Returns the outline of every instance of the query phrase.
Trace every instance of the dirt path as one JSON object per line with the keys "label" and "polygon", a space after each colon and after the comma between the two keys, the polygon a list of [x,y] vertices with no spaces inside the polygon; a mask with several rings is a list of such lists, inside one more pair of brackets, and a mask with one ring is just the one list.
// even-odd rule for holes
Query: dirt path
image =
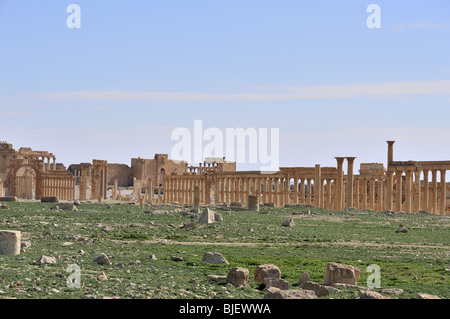
{"label": "dirt path", "polygon": [[[194,241],[188,242],[176,241],[161,239],[159,240],[152,240],[140,242],[147,244],[154,244],[163,243],[173,245],[203,246],[229,246],[233,247],[246,246],[292,246],[297,245],[320,246],[348,246],[359,247],[363,246],[368,247],[384,248],[388,247],[407,248],[439,249],[447,250],[450,251],[450,246],[440,245],[422,245],[412,244],[372,243],[365,243],[357,241],[345,241],[321,243],[313,242],[285,243],[260,243],[226,242],[214,242]],[[117,242],[123,242],[132,243],[136,241],[117,240],[113,240]]]}

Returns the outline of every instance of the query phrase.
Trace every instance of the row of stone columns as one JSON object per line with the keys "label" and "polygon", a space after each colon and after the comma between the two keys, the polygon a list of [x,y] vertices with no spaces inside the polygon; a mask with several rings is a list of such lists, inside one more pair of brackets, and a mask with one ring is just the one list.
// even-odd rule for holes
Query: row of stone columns
{"label": "row of stone columns", "polygon": [[[39,156],[38,159],[41,158],[42,158],[42,168],[41,166],[42,171],[47,172],[49,172],[52,168],[52,170],[56,170],[56,157],[54,156]],[[49,163],[52,159],[53,163]],[[48,161],[46,162],[45,163],[45,158]]]}
{"label": "row of stone columns", "polygon": [[54,196],[61,200],[75,200],[75,178],[59,177],[43,177],[39,186],[42,190],[42,197],[50,196]]}
{"label": "row of stone columns", "polygon": [[[387,173],[386,209],[394,209],[393,201],[395,200],[395,210],[410,213],[418,212],[423,210],[431,212],[435,214],[446,215],[446,199],[447,195],[446,184],[446,169],[440,169],[424,170],[410,168],[412,169],[396,169]],[[438,183],[437,173],[440,172],[440,183]],[[430,185],[429,176],[430,170],[432,178]],[[422,171],[424,177],[422,182],[421,177]],[[395,171],[395,186],[394,183],[394,173]],[[396,194],[394,199],[394,189]]]}
{"label": "row of stone columns", "polygon": [[[244,206],[248,205],[248,196],[256,195],[259,203],[273,203],[277,207],[281,207],[287,204],[312,204],[319,208],[341,210],[352,207],[377,211],[389,210],[402,211],[412,213],[424,210],[437,214],[446,214],[446,169],[421,170],[416,168],[391,170],[382,175],[353,175],[354,157],[337,158],[337,173],[322,176],[320,164],[310,169],[308,174],[290,173],[267,175],[221,174],[213,175],[214,185],[215,202],[230,204],[234,202],[241,202]],[[183,175],[181,176],[172,176],[166,180],[166,194],[164,202],[168,203],[175,201],[193,204],[193,187],[198,186],[200,190],[200,203],[209,203],[209,185],[205,175]],[[343,167],[346,158],[348,162],[347,176],[343,174]],[[440,184],[437,178],[438,170],[440,174]],[[432,177],[431,184],[429,178],[430,170]],[[422,172],[425,180],[421,181]],[[293,179],[293,188],[291,183]]]}
{"label": "row of stone columns", "polygon": [[208,196],[209,193],[206,188],[207,182],[205,176],[207,175],[180,175],[178,176],[166,176],[164,182],[164,190],[163,203],[168,204],[173,202],[177,202],[181,204],[188,204],[192,205],[194,202],[194,187],[199,186],[199,195],[201,203],[209,203]]}

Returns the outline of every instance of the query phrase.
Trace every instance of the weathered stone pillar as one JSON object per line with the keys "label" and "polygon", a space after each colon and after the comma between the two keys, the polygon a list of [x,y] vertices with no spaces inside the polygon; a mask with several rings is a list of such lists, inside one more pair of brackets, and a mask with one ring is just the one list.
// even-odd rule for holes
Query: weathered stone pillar
{"label": "weathered stone pillar", "polygon": [[248,198],[248,211],[259,211],[259,205],[258,196],[254,195],[249,195]]}
{"label": "weathered stone pillar", "polygon": [[117,194],[118,183],[118,179],[114,179],[114,185],[112,191],[112,199],[115,200],[116,200]]}
{"label": "weathered stone pillar", "polygon": [[362,184],[363,199],[361,200],[363,201],[362,206],[363,209],[368,209],[368,183],[367,179],[363,179]]}
{"label": "weathered stone pillar", "polygon": [[437,214],[438,214],[437,207],[437,191],[438,187],[437,178],[437,170],[432,169],[432,194],[431,201],[432,213]]}
{"label": "weathered stone pillar", "polygon": [[[87,190],[88,178],[89,168],[89,164],[85,163],[81,163],[80,168],[81,166],[81,179],[79,187],[79,199],[82,200],[86,200],[87,198]],[[91,187],[91,193],[92,191],[92,185]]]}
{"label": "weathered stone pillar", "polygon": [[346,158],[340,157],[336,157],[337,163],[337,176],[335,194],[335,209],[338,210],[343,210],[343,186],[344,182],[343,179],[343,163],[345,159]]}
{"label": "weathered stone pillar", "polygon": [[194,208],[197,209],[200,207],[200,191],[199,186],[195,186],[194,189]]}
{"label": "weathered stone pillar", "polygon": [[375,181],[376,180],[373,179],[369,180],[369,209],[371,210],[375,210],[375,195],[376,197],[375,190]]}
{"label": "weathered stone pillar", "polygon": [[9,255],[18,255],[20,254],[21,244],[21,232],[19,231],[0,230],[0,254]]}
{"label": "weathered stone pillar", "polygon": [[406,178],[405,197],[405,209],[406,213],[412,213],[412,178],[413,172],[409,170],[407,170],[406,173]]}
{"label": "weathered stone pillar", "polygon": [[360,209],[360,181],[359,179],[355,179],[354,182],[355,186],[354,187],[354,207],[357,207],[355,208]]}
{"label": "weathered stone pillar", "polygon": [[429,199],[429,170],[423,170],[424,177],[423,188],[423,201],[422,206],[425,211],[429,211],[430,210]]}
{"label": "weathered stone pillar", "polygon": [[323,189],[321,173],[321,167],[319,164],[315,165],[315,170],[314,189],[314,205],[318,208],[323,208],[323,196],[322,198]]}
{"label": "weathered stone pillar", "polygon": [[441,171],[440,169],[441,181],[440,186],[441,190],[440,195],[440,215],[446,215],[446,170],[442,169]]}
{"label": "weathered stone pillar", "polygon": [[346,208],[350,207],[354,207],[353,199],[354,189],[354,184],[353,186],[354,180],[354,172],[353,174],[354,167],[354,163],[355,157],[347,157],[348,168],[347,172],[346,199]]}
{"label": "weathered stone pillar", "polygon": [[300,204],[305,204],[305,184],[306,180],[305,178],[301,178],[300,181]]}
{"label": "weathered stone pillar", "polygon": [[307,199],[306,203],[310,205],[312,204],[312,180],[311,178],[307,178],[307,189],[308,193],[307,195]]}
{"label": "weathered stone pillar", "polygon": [[421,170],[416,170],[414,173],[414,179],[415,177],[414,186],[414,200],[413,198],[414,207],[413,209],[415,213],[416,213],[422,210],[421,195]]}
{"label": "weathered stone pillar", "polygon": [[390,169],[391,162],[393,162],[394,145],[395,141],[387,141],[388,145],[388,152],[387,167],[388,172]]}
{"label": "weathered stone pillar", "polygon": [[381,211],[383,206],[382,202],[383,196],[383,181],[380,177],[377,181],[377,200],[376,211]]}
{"label": "weathered stone pillar", "polygon": [[396,171],[396,210],[397,212],[401,212],[402,211],[403,193],[403,171]]}
{"label": "weathered stone pillar", "polygon": [[385,210],[392,210],[393,206],[393,174],[395,174],[391,171],[387,171],[386,174],[386,187],[385,206]]}

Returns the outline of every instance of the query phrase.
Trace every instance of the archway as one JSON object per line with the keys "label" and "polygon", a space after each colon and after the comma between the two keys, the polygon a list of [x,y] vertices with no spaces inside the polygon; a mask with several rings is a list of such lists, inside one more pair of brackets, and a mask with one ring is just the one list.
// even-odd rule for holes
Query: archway
{"label": "archway", "polygon": [[36,179],[37,175],[35,169],[30,166],[22,166],[16,171],[15,180],[15,196],[19,198],[26,199],[32,199],[32,200],[36,199]]}

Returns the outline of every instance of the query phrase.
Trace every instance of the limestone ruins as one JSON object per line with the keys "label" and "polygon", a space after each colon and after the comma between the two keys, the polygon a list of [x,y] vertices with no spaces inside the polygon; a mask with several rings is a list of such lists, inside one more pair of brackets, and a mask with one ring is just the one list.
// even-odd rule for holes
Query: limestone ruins
{"label": "limestone ruins", "polygon": [[[44,197],[55,196],[62,200],[102,200],[106,199],[121,200],[126,199],[122,192],[130,190],[133,198],[143,202],[158,204],[202,205],[239,203],[243,206],[272,205],[276,207],[282,207],[286,205],[313,205],[318,208],[341,210],[351,208],[379,211],[393,210],[399,212],[414,213],[425,211],[440,215],[449,214],[449,203],[447,197],[446,171],[450,169],[450,161],[394,161],[394,141],[388,141],[387,169],[380,163],[362,163],[358,174],[354,174],[354,165],[355,157],[336,157],[336,167],[322,167],[319,163],[313,167],[281,167],[278,172],[244,171],[237,171],[235,162],[226,161],[225,158],[208,158],[197,166],[188,166],[187,162],[168,159],[168,154],[156,154],[154,159],[133,158],[130,166],[123,164],[112,164],[104,160],[94,160],[90,163],[72,164],[67,170],[63,164],[56,163],[56,157],[51,153],[43,151],[34,151],[29,148],[21,148],[17,152],[8,142],[0,142],[0,196],[13,196],[23,199],[32,199],[39,200]],[[347,163],[347,174],[344,174],[344,163]],[[194,197],[194,191],[198,186],[198,193]]]}

